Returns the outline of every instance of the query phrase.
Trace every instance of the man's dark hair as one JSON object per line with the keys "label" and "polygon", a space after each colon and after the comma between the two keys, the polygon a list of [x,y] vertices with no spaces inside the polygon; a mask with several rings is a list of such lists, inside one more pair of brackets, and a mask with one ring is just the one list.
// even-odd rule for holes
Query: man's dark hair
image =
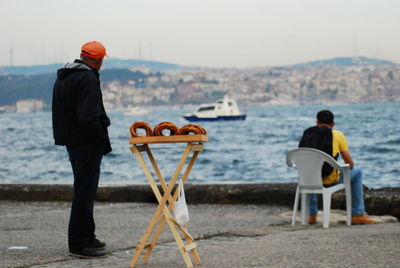
{"label": "man's dark hair", "polygon": [[331,111],[327,110],[322,110],[317,113],[317,119],[320,123],[325,124],[333,124],[334,122],[334,115]]}

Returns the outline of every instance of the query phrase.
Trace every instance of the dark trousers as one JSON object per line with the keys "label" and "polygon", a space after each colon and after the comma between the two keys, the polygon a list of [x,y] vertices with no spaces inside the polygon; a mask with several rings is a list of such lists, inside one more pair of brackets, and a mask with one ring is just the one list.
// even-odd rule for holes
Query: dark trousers
{"label": "dark trousers", "polygon": [[92,246],[95,239],[95,224],[93,216],[93,205],[98,185],[100,173],[100,168],[103,152],[103,147],[93,144],[88,144],[75,147],[71,147],[67,146],[67,149],[72,167],[74,178],[74,195],[72,203],[71,210],[68,233],[68,244],[70,250],[74,250]]}

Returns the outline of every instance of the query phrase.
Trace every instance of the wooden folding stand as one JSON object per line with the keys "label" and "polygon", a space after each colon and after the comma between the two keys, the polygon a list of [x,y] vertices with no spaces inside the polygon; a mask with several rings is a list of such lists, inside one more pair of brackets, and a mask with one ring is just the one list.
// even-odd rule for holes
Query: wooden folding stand
{"label": "wooden folding stand", "polygon": [[[135,254],[130,265],[131,268],[135,267],[138,262],[143,250],[146,249],[142,264],[147,263],[150,255],[166,223],[167,223],[178,246],[187,267],[194,267],[188,254],[189,250],[190,251],[196,264],[201,264],[196,248],[196,244],[193,238],[189,233],[186,228],[177,223],[171,213],[173,211],[174,203],[177,199],[179,195],[179,188],[178,186],[172,195],[173,189],[190,153],[193,152],[192,156],[181,179],[184,185],[186,182],[190,172],[197,158],[198,154],[202,151],[204,146],[202,143],[208,141],[208,137],[204,135],[176,135],[172,136],[168,136],[138,137],[130,138],[131,150],[136,156],[147,178],[151,188],[158,202],[158,206],[144,234],[138,243]],[[148,144],[154,143],[187,143],[186,147],[168,185],[167,184],[153,156]],[[164,195],[162,195],[141,153],[146,152],[161,186]],[[150,242],[148,240],[157,224],[159,224]],[[178,231],[178,229],[182,232],[187,244],[185,245]]]}

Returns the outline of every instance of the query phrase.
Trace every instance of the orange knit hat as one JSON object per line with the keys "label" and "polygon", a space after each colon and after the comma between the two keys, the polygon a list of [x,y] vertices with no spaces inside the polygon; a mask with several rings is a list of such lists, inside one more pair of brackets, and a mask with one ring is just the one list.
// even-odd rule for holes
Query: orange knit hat
{"label": "orange knit hat", "polygon": [[84,44],[81,49],[81,54],[90,58],[94,58],[97,59],[105,57],[103,56],[108,56],[105,48],[99,41],[91,41]]}

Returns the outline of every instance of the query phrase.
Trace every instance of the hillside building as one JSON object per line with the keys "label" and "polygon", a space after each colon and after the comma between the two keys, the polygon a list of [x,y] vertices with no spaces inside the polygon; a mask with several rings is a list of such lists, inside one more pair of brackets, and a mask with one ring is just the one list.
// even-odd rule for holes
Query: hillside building
{"label": "hillside building", "polygon": [[19,113],[25,113],[41,111],[43,109],[44,105],[44,104],[43,100],[39,99],[25,99],[17,101],[16,106],[16,112]]}

